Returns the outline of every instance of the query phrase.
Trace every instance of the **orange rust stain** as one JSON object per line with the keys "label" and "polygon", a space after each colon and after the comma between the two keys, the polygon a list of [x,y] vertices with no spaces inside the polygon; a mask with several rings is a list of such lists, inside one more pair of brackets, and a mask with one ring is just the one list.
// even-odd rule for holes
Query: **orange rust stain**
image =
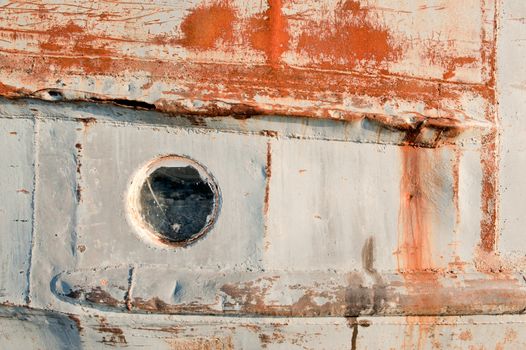
{"label": "orange rust stain", "polygon": [[459,67],[468,66],[473,66],[479,63],[480,58],[469,56],[460,56],[455,53],[455,49],[454,42],[450,41],[446,42],[438,41],[428,45],[428,46],[423,52],[422,58],[432,64],[440,66],[444,69],[442,77],[445,81],[452,78],[456,75],[456,71]]}
{"label": "orange rust stain", "polygon": [[[442,99],[455,100],[468,91],[486,96],[486,88],[475,86],[440,85],[417,80],[383,76],[374,78],[336,74],[329,74],[325,72],[299,70],[288,67],[281,68],[278,75],[266,67],[243,67],[217,64],[211,65],[192,64],[187,66],[175,62],[134,60],[124,57],[113,58],[107,57],[56,57],[43,55],[39,56],[13,57],[9,55],[0,56],[0,65],[7,71],[19,71],[19,66],[27,66],[31,70],[26,73],[21,71],[20,86],[28,86],[35,90],[55,83],[57,74],[62,74],[68,77],[85,74],[112,76],[124,71],[129,75],[142,74],[155,78],[155,82],[160,81],[169,83],[188,75],[196,78],[189,82],[188,90],[183,93],[184,97],[191,96],[204,101],[215,101],[221,99],[230,99],[238,102],[232,107],[245,109],[241,113],[275,114],[279,113],[297,116],[309,116],[316,115],[321,118],[328,118],[332,115],[324,108],[292,110],[286,106],[274,105],[272,107],[262,106],[253,101],[255,96],[265,90],[270,98],[282,98],[291,96],[299,100],[319,100],[319,93],[330,93],[339,98],[342,93],[365,96],[385,100],[403,99],[409,101],[425,101],[427,109],[440,109]],[[154,103],[161,111],[183,113],[192,112],[169,96],[162,98]],[[222,110],[211,104],[213,110],[207,107],[202,109],[201,114],[221,113],[228,115],[236,114],[232,109]],[[354,115],[347,111],[343,117],[348,120],[355,118],[363,118],[364,114]],[[57,67],[57,73],[50,73],[49,66]]]}
{"label": "orange rust stain", "polygon": [[431,214],[433,209],[433,202],[431,196],[433,192],[433,187],[440,187],[441,178],[432,173],[436,166],[435,161],[434,151],[410,146],[401,146],[402,164],[402,174],[400,184],[400,195],[399,232],[397,256],[398,270],[404,279],[405,286],[410,294],[414,295],[412,302],[401,307],[409,314],[413,314],[415,310],[425,310],[429,313],[438,313],[443,306],[437,300],[435,293],[422,293],[427,290],[439,291],[441,287],[438,278],[438,271],[434,266],[432,256],[432,240]]}
{"label": "orange rust stain", "polygon": [[472,334],[470,330],[465,330],[459,334],[459,339],[463,341],[468,341],[473,339],[473,338]]}
{"label": "orange rust stain", "polygon": [[429,185],[429,180],[425,178],[434,165],[427,151],[410,146],[401,146],[402,162],[402,176],[400,184],[399,238],[397,255],[398,263],[398,269],[403,272],[423,271],[432,268],[431,243],[430,241],[431,229],[429,221],[429,199],[425,188]]}
{"label": "orange rust stain", "polygon": [[39,45],[40,49],[45,53],[50,52],[57,52],[70,51],[89,56],[98,56],[111,55],[113,52],[96,41],[100,38],[91,34],[87,34],[85,29],[71,21],[66,24],[54,26],[47,30],[48,40]]}
{"label": "orange rust stain", "polygon": [[0,81],[0,95],[6,96],[10,97],[11,96],[22,94],[27,94],[31,93],[30,91],[24,88],[14,86],[10,85],[4,84]]}
{"label": "orange rust stain", "polygon": [[[408,316],[406,319],[406,324],[404,333],[404,337],[401,349],[403,350],[416,349],[424,349],[428,347],[428,341],[433,349],[441,349],[441,344],[435,337],[435,329],[437,320],[437,317],[429,316]],[[415,327],[419,333],[415,335]]]}
{"label": "orange rust stain", "polygon": [[[107,48],[107,44],[103,43],[103,39],[94,35],[86,33],[86,29],[70,21],[64,25],[58,25],[52,27],[46,31],[47,40],[38,44],[43,54],[54,54],[63,55],[55,63],[58,67],[66,69],[75,67],[79,67],[87,74],[94,73],[101,70],[107,71],[110,67],[111,57],[115,53]],[[72,54],[83,56],[81,57],[67,57]]]}
{"label": "orange rust stain", "polygon": [[233,24],[236,19],[236,12],[230,7],[228,2],[221,2],[206,6],[200,6],[196,8],[185,18],[181,24],[181,30],[184,36],[182,39],[175,42],[192,49],[205,50],[214,48],[218,44],[219,40],[228,41],[232,41],[234,37],[233,32]]}
{"label": "orange rust stain", "polygon": [[267,58],[267,62],[270,66],[274,67],[278,66],[282,55],[288,48],[290,38],[287,28],[287,20],[282,13],[282,0],[268,0],[269,7],[267,11],[252,17],[249,23],[249,36],[250,42],[253,48],[264,52]]}
{"label": "orange rust stain", "polygon": [[481,228],[481,239],[480,246],[484,252],[492,252],[496,250],[497,226],[497,215],[498,203],[497,199],[498,193],[498,159],[496,141],[497,133],[496,131],[482,137],[482,143],[481,155],[482,179],[481,204],[482,216],[480,224]]}
{"label": "orange rust stain", "polygon": [[346,1],[335,10],[335,19],[322,21],[318,23],[311,23],[305,31],[299,36],[298,50],[308,55],[316,62],[320,62],[321,66],[345,66],[351,69],[362,66],[387,69],[387,65],[380,65],[390,60],[396,60],[401,54],[401,47],[394,44],[389,30],[382,25],[369,18],[367,9],[361,7],[358,1]]}
{"label": "orange rust stain", "polygon": [[452,78],[455,76],[455,72],[458,67],[463,66],[469,65],[474,63],[477,62],[477,58],[471,57],[456,57],[449,60],[448,59],[446,66],[445,65],[446,70],[443,74],[443,79],[447,80]]}

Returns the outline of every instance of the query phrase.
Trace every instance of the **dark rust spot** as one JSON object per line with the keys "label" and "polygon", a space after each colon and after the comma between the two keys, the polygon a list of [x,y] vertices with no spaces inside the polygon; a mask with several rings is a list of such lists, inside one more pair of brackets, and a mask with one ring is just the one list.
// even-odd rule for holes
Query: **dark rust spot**
{"label": "dark rust spot", "polygon": [[274,130],[261,130],[260,133],[262,136],[271,137],[276,137],[278,136],[278,132]]}
{"label": "dark rust spot", "polygon": [[110,294],[98,286],[85,293],[84,297],[86,301],[91,302],[97,304],[104,305],[112,307],[116,307],[122,305],[122,301],[116,299]]}
{"label": "dark rust spot", "polygon": [[77,118],[76,120],[84,124],[85,129],[86,129],[90,126],[96,123],[97,122],[96,118],[90,117],[86,118]]}

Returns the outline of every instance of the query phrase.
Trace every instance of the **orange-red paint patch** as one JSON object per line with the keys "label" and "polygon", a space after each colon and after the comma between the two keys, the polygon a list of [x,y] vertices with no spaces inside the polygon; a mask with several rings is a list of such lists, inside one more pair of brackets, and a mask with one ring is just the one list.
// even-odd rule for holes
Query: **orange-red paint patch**
{"label": "orange-red paint patch", "polygon": [[323,66],[345,66],[352,69],[358,66],[382,68],[387,68],[382,63],[396,59],[401,53],[400,47],[394,43],[389,30],[379,23],[369,18],[367,9],[361,7],[358,1],[347,1],[339,6],[336,10],[334,19],[321,21],[320,23],[311,23],[299,37],[298,50],[308,55]]}
{"label": "orange-red paint patch", "polygon": [[86,34],[85,29],[71,21],[64,25],[59,25],[51,27],[46,33],[48,36],[47,41],[43,42],[39,45],[40,49],[44,52],[61,52],[59,53],[71,52],[88,56],[100,56],[111,55],[113,52],[97,42],[98,38],[91,34]]}
{"label": "orange-red paint patch", "polygon": [[[57,63],[58,68],[63,68],[63,69],[79,67],[87,74],[93,73],[99,70],[108,70],[110,66],[111,58],[114,52],[107,48],[106,44],[102,44],[103,39],[91,34],[87,34],[85,29],[71,21],[66,24],[54,26],[46,31],[47,40],[40,43],[39,47],[43,53],[57,54],[61,56]],[[71,57],[71,55],[80,56],[82,57]]]}
{"label": "orange-red paint patch", "polygon": [[214,48],[220,40],[227,41],[232,41],[234,36],[233,33],[233,24],[236,19],[236,12],[231,8],[227,2],[213,4],[208,6],[201,6],[196,8],[185,18],[181,24],[181,30],[184,36],[181,40],[177,40],[176,42],[188,48],[204,50]]}

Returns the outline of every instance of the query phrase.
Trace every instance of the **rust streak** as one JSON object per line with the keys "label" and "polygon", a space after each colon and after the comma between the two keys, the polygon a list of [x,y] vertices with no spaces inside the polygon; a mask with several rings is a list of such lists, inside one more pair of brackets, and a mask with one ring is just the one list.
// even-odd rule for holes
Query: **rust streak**
{"label": "rust streak", "polygon": [[497,136],[497,131],[483,137],[482,142],[481,156],[482,178],[481,208],[482,212],[482,216],[480,224],[481,230],[481,240],[480,245],[483,251],[487,253],[496,251],[498,200],[498,171]]}
{"label": "rust streak", "polygon": [[266,163],[265,169],[266,185],[265,189],[264,206],[264,214],[267,215],[268,213],[269,208],[270,190],[270,182],[272,174],[272,146],[271,141],[267,141]]}
{"label": "rust streak", "polygon": [[282,13],[282,0],[268,0],[269,9],[262,14],[256,15],[252,17],[249,23],[248,33],[252,47],[265,53],[268,64],[274,68],[278,67],[281,59],[281,55],[287,50],[290,37],[287,28],[287,20]]}
{"label": "rust streak", "polygon": [[465,263],[461,261],[460,257],[458,253],[458,238],[459,240],[461,218],[460,211],[459,194],[460,172],[460,164],[463,151],[458,146],[454,146],[453,150],[454,152],[454,157],[452,165],[452,198],[455,211],[454,241],[451,242],[452,250],[452,261],[447,265],[453,270],[463,270]]}
{"label": "rust streak", "polygon": [[272,173],[272,145],[270,139],[267,143],[266,157],[265,174],[265,190],[263,210],[264,220],[264,248],[267,250],[270,244],[267,237],[268,225],[268,215],[270,204],[270,185]]}
{"label": "rust streak", "polygon": [[400,187],[399,238],[397,256],[399,271],[406,272],[417,272],[426,270],[432,268],[431,245],[430,239],[431,231],[429,224],[428,203],[429,199],[427,195],[425,187],[427,186],[426,174],[426,170],[433,166],[427,153],[423,150],[410,146],[401,146],[402,162],[402,175]]}
{"label": "rust streak", "polygon": [[[483,253],[495,253],[497,248],[498,196],[498,175],[499,167],[498,132],[495,130],[482,138],[482,143],[480,159],[482,170],[482,180],[481,203],[482,216],[480,224],[480,247]],[[495,124],[498,124],[499,118],[496,112],[496,49],[498,25],[498,11],[496,8],[493,15],[493,34],[490,38],[483,25],[481,32],[481,39],[483,43],[480,51],[482,59],[488,63],[489,67],[487,87],[490,92],[489,98],[492,103],[486,110],[486,119]],[[483,17],[487,11],[485,9],[486,1],[481,2]]]}

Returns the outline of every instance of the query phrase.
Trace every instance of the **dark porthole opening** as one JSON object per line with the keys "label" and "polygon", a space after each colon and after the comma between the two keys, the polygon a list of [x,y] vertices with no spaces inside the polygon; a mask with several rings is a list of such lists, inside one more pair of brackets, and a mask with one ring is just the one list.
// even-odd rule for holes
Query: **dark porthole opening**
{"label": "dark porthole opening", "polygon": [[157,168],[147,174],[139,188],[137,195],[138,213],[143,223],[164,243],[172,243],[176,245],[185,245],[194,241],[206,233],[215,220],[218,209],[219,196],[216,184],[200,165],[188,159],[178,157],[174,157],[165,162],[161,162]]}

